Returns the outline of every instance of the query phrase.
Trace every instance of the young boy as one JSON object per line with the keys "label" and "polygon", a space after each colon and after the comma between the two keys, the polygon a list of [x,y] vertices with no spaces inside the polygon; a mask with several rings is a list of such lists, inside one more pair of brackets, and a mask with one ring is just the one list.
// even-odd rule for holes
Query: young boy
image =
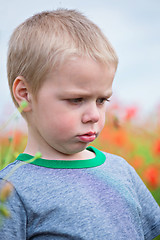
{"label": "young boy", "polygon": [[[17,107],[25,100],[28,104],[23,113],[28,125],[28,142],[24,153],[20,154],[15,162],[9,165],[0,172],[1,181],[8,175],[7,181],[11,182],[14,188],[12,195],[8,198],[7,205],[12,217],[4,220],[0,231],[0,239],[7,240],[23,240],[27,239],[44,240],[50,239],[97,240],[128,239],[132,240],[152,239],[160,233],[160,209],[147,189],[131,166],[123,159],[117,156],[102,152],[92,147],[87,147],[99,134],[103,128],[105,121],[106,102],[112,94],[112,85],[118,62],[117,56],[111,45],[97,26],[80,13],[73,10],[59,9],[59,10],[37,14],[24,22],[15,30],[10,40],[8,54],[8,79],[13,100]],[[41,152],[42,157],[26,164],[25,161],[32,159],[37,152]]]}

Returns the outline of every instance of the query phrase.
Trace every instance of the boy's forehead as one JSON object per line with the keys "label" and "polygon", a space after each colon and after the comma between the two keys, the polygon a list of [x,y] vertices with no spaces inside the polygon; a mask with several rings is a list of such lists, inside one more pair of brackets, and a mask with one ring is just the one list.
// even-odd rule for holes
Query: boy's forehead
{"label": "boy's forehead", "polygon": [[112,94],[112,86],[113,76],[109,74],[109,76],[105,74],[100,73],[100,75],[97,73],[88,73],[87,71],[86,75],[84,71],[82,74],[81,70],[78,71],[76,75],[68,74],[70,75],[65,74],[57,78],[56,84],[54,85],[59,93],[66,96],[72,96],[73,98],[77,96],[86,97],[93,93],[96,94],[102,94],[106,96],[106,97],[110,97]]}
{"label": "boy's forehead", "polygon": [[[80,77],[84,74],[86,76],[88,75],[89,77],[93,75],[97,76],[96,75],[96,74],[100,75],[101,72],[102,77],[105,74],[114,74],[116,70],[115,66],[112,64],[108,64],[97,61],[89,57],[72,57],[74,58],[70,58],[58,67],[55,72],[55,77],[57,73],[59,75],[64,74],[72,76],[72,75],[76,78]],[[100,72],[98,71],[96,71],[100,69]]]}
{"label": "boy's forehead", "polygon": [[90,92],[94,92],[98,91],[109,97],[112,95],[112,89],[111,89],[113,78],[114,78],[115,68],[112,66],[105,65],[95,61],[89,58],[74,58],[66,62],[54,71],[54,69],[48,76],[45,82],[49,82],[50,83],[45,85],[48,89],[48,91],[53,88],[55,92],[58,92],[67,95],[72,95],[73,97],[77,95],[86,96],[90,94]]}

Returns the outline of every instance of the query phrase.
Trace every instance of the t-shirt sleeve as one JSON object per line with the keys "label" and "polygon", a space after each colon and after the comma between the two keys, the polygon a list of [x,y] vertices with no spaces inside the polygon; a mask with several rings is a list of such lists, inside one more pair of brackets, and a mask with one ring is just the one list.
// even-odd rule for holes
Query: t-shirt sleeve
{"label": "t-shirt sleeve", "polygon": [[139,204],[140,202],[142,217],[141,215],[143,229],[144,233],[145,239],[148,240],[152,239],[159,235],[160,235],[160,208],[150,192],[145,185],[134,169],[131,167],[130,166],[131,176],[132,174],[133,183],[136,189],[136,193],[138,198]]}
{"label": "t-shirt sleeve", "polygon": [[[25,240],[26,238],[26,213],[22,202],[18,194],[14,188],[12,192],[5,203],[5,207],[9,210],[10,214],[10,217],[8,218],[4,217],[1,215],[0,217],[1,221],[0,230],[0,239],[7,240]],[[1,181],[0,185],[2,183],[2,179]]]}

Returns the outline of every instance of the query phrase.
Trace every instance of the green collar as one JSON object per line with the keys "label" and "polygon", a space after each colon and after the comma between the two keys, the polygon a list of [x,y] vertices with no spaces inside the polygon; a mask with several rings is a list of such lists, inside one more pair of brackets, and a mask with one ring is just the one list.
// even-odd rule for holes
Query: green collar
{"label": "green collar", "polygon": [[[106,160],[106,156],[99,150],[91,146],[86,148],[88,149],[87,150],[94,152],[96,156],[95,157],[95,158],[84,160],[75,160],[71,161],[61,160],[50,160],[39,158],[30,162],[30,164],[31,164],[48,168],[63,169],[74,169],[85,168],[89,168],[98,166],[102,165],[105,161]],[[22,153],[17,158],[17,160],[25,162],[30,160],[34,157],[28,154]]]}

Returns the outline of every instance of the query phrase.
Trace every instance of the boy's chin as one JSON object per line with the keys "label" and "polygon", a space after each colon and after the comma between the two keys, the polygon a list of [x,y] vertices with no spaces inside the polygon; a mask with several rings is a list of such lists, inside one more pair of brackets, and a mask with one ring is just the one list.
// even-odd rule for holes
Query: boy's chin
{"label": "boy's chin", "polygon": [[86,150],[86,149],[89,144],[87,143],[83,144],[77,144],[80,146],[75,146],[71,149],[65,149],[67,150],[61,153],[65,153],[63,154],[71,156],[73,155],[76,155],[77,153],[77,155],[82,152]]}
{"label": "boy's chin", "polygon": [[72,146],[72,149],[66,148],[62,150],[59,151],[60,156],[61,154],[61,159],[66,159],[71,160],[69,159],[74,160],[78,160],[85,159],[85,156],[89,155],[85,153],[89,151],[86,150],[86,147],[90,144],[86,143],[84,144],[76,144],[76,146]]}

